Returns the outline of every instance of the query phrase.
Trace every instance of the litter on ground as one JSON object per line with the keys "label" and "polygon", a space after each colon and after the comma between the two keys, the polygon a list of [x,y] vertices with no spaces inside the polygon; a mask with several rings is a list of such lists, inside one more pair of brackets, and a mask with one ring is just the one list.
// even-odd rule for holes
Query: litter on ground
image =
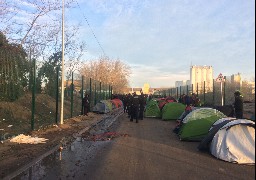
{"label": "litter on ground", "polygon": [[11,139],[10,142],[21,143],[29,144],[33,144],[46,143],[45,141],[49,140],[44,138],[32,137],[28,135],[29,136],[27,136],[23,134],[21,134]]}

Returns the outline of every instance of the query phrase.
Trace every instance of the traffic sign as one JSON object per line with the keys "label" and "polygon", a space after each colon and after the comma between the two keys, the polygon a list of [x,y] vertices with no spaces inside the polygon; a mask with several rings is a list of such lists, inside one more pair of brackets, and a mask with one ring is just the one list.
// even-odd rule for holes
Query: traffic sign
{"label": "traffic sign", "polygon": [[216,82],[225,82],[225,80],[224,76],[220,73],[216,79]]}

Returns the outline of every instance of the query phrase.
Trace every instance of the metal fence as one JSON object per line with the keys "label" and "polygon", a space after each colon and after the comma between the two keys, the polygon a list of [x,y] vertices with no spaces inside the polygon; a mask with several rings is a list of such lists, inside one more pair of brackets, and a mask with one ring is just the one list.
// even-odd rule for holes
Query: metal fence
{"label": "metal fence", "polygon": [[245,85],[243,87],[242,85],[228,82],[221,83],[213,81],[213,82],[212,86],[208,87],[205,85],[208,84],[204,81],[204,82],[200,83],[183,86],[175,87],[176,88],[171,88],[157,92],[160,96],[166,97],[167,96],[171,96],[177,99],[178,100],[180,96],[184,94],[191,96],[193,92],[194,93],[198,96],[201,101],[201,104],[204,106],[227,105],[229,105],[233,104],[234,100],[234,92],[238,90],[242,93],[245,102],[246,101],[255,102],[255,90],[253,87]]}
{"label": "metal fence", "polygon": [[[37,83],[35,71],[33,71],[32,80],[28,80],[32,82],[31,89],[25,87],[23,93],[19,98],[13,100],[6,100],[6,98],[0,98],[0,139],[5,139],[11,136],[29,132],[32,130],[39,130],[58,123],[60,119],[61,79],[58,68],[56,68],[56,73],[55,78],[51,79],[51,82],[47,81],[45,85],[41,87],[37,87]],[[112,92],[112,86],[89,78],[85,78],[80,75],[72,73],[71,79],[66,81],[65,82],[63,115],[65,122],[65,119],[71,118],[82,114],[82,100],[85,94],[89,94],[90,111],[94,105],[101,100],[110,99]],[[0,94],[1,97],[5,97],[5,94]]]}

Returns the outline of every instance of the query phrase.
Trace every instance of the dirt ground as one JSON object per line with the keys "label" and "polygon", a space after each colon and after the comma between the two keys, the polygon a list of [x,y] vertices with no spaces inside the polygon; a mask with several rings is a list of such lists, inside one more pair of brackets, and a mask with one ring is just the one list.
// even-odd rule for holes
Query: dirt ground
{"label": "dirt ground", "polygon": [[44,138],[48,139],[46,143],[32,144],[22,144],[11,142],[9,140],[1,141],[0,148],[0,179],[1,179],[32,161],[33,160],[41,156],[48,151],[55,148],[56,149],[67,146],[75,138],[76,134],[86,128],[89,128],[96,123],[101,120],[104,115],[101,114],[89,113],[88,116],[79,116],[69,119],[65,120],[64,124],[60,125],[53,125],[46,128],[31,132],[32,133],[26,134],[33,137]]}
{"label": "dirt ground", "polygon": [[[28,133],[26,134],[35,137],[44,138],[48,139],[46,143],[34,144],[25,144],[13,143],[8,140],[1,141],[0,146],[0,179],[4,178],[4,177],[22,167],[30,162],[46,153],[48,151],[54,148],[56,149],[67,146],[73,139],[76,134],[82,130],[86,128],[90,128],[90,127],[98,122],[102,119],[104,115],[100,114],[91,113],[87,116],[77,116],[73,118],[67,119],[63,125],[51,125],[42,129]],[[249,119],[253,114],[255,117],[255,103],[249,103],[244,105],[245,109],[244,116]]]}

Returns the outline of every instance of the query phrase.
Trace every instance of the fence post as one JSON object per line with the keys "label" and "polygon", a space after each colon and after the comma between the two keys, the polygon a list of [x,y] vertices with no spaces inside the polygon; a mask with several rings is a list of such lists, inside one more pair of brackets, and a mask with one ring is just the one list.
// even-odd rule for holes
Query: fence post
{"label": "fence post", "polygon": [[55,122],[57,125],[58,119],[58,106],[59,92],[59,65],[56,69],[56,105],[55,118]]}
{"label": "fence post", "polygon": [[205,80],[203,86],[204,84],[204,92],[203,90],[204,94],[204,105],[205,103]]}
{"label": "fence post", "polygon": [[94,107],[96,104],[97,100],[97,96],[96,92],[97,94],[96,87],[96,83],[98,82],[95,82],[94,87],[95,85],[94,90],[95,88],[94,95]]}
{"label": "fence post", "polygon": [[72,79],[71,84],[71,119],[73,116],[73,96],[74,86],[73,75],[73,71],[72,73],[72,77],[71,81]]}
{"label": "fence post", "polygon": [[99,91],[100,91],[99,96],[99,100],[101,100],[102,96],[101,95],[102,91],[101,93],[101,85],[102,87],[101,82],[100,80]]}
{"label": "fence post", "polygon": [[179,99],[178,94],[178,87],[176,87],[176,89],[177,101]]}
{"label": "fence post", "polygon": [[196,88],[197,96],[198,98],[198,84],[197,82],[197,88],[196,86],[197,90]]}
{"label": "fence post", "polygon": [[82,81],[81,85],[82,83],[81,92],[81,103],[82,101],[81,106],[81,115],[83,115],[83,104],[84,90],[84,77],[82,74]]}
{"label": "fence post", "polygon": [[103,90],[103,98],[101,99],[105,100],[106,99],[105,92],[105,84],[103,82],[102,86]]}
{"label": "fence post", "polygon": [[215,104],[215,86],[214,82],[215,80],[213,78],[213,107]]}
{"label": "fence post", "polygon": [[33,59],[33,84],[32,99],[32,110],[31,125],[31,129],[34,130],[34,123],[35,107],[35,99],[36,83],[36,61],[37,60]]}
{"label": "fence post", "polygon": [[110,95],[110,99],[112,99],[112,88],[114,87],[110,86],[111,88]]}
{"label": "fence post", "polygon": [[90,103],[89,110],[90,113],[91,107],[92,93],[92,79],[90,77],[90,82],[89,86],[90,84],[89,91],[90,95],[89,100],[89,105]]}
{"label": "fence post", "polygon": [[[223,94],[224,98],[223,96],[224,100],[224,104],[223,102],[224,106],[226,103],[226,97],[225,99],[226,95],[226,91],[225,93],[226,87],[226,81],[224,81],[224,86],[223,88],[224,89],[223,92],[224,90]],[[224,80],[226,79],[226,76],[224,76]]]}
{"label": "fence post", "polygon": [[188,84],[187,86],[187,95],[189,95]]}
{"label": "fence post", "polygon": [[110,93],[111,88],[109,84],[109,88],[108,99],[111,99],[111,94],[110,96],[111,91]]}

